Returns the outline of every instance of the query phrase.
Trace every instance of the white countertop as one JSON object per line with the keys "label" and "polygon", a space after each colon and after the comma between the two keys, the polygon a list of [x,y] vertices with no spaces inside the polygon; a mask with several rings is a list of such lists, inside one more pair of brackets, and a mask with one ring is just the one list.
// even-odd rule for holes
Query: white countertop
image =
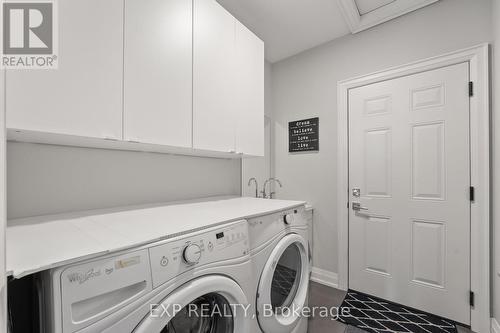
{"label": "white countertop", "polygon": [[90,258],[151,243],[180,234],[229,222],[277,212],[307,204],[301,201],[293,201],[232,197],[219,197],[157,205],[139,206],[65,214],[10,220],[6,232],[7,274],[17,278],[48,269]]}

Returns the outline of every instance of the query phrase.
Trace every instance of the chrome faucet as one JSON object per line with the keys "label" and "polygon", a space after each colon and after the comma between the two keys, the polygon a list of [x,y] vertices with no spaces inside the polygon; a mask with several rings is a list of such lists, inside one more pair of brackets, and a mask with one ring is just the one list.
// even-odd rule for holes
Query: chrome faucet
{"label": "chrome faucet", "polygon": [[281,189],[282,185],[282,184],[279,179],[272,177],[268,179],[267,179],[264,184],[262,193],[263,197],[263,198],[268,199],[272,199],[275,192],[270,192],[269,196],[268,194],[267,196],[266,189],[267,184],[273,181],[277,183],[280,187]]}
{"label": "chrome faucet", "polygon": [[255,196],[256,198],[260,197],[258,195],[258,184],[257,179],[252,177],[253,178],[250,178],[248,182],[248,186],[251,186],[252,180],[255,184]]}

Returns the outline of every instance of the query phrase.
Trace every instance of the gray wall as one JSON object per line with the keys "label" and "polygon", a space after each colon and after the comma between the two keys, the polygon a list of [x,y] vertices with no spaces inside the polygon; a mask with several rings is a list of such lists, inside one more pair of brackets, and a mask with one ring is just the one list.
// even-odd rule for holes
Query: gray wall
{"label": "gray wall", "polygon": [[492,204],[493,210],[493,235],[492,239],[493,247],[492,270],[492,295],[493,315],[500,324],[500,222],[498,222],[500,218],[500,126],[500,1],[493,0],[493,24],[494,38],[492,66],[492,74],[493,87],[492,92],[493,108],[492,125],[493,145],[492,149],[493,153],[493,187],[492,191],[493,195],[493,200]]}
{"label": "gray wall", "polygon": [[271,90],[272,82],[272,64],[266,60],[265,62],[264,81],[264,90],[265,88],[264,95],[264,104],[265,102],[264,109],[265,115],[268,117],[272,117],[272,94]]}
{"label": "gray wall", "polygon": [[273,159],[272,161],[272,129],[271,125],[272,121],[271,94],[271,63],[265,61],[265,119],[265,129],[264,133],[265,137],[264,144],[265,144],[264,157],[259,157],[244,159],[242,161],[242,196],[246,196],[251,197],[255,196],[255,185],[248,186],[248,180],[253,177],[257,179],[259,187],[258,192],[259,196],[265,180],[271,177]]}
{"label": "gray wall", "polygon": [[[275,122],[275,175],[283,181],[284,188],[278,191],[280,198],[306,200],[314,206],[315,230],[314,266],[337,273],[337,246],[336,197],[337,185],[336,172],[337,118],[337,101],[336,90],[338,81],[380,70],[482,43],[491,41],[491,0],[442,0],[435,4],[372,29],[336,40],[283,61],[273,64],[272,73],[273,115]],[[320,153],[291,155],[287,151],[287,122],[314,116],[320,116]]]}
{"label": "gray wall", "polygon": [[7,171],[8,175],[7,186],[7,210],[9,218],[14,218],[57,213],[138,204],[171,201],[218,195],[240,195],[240,160],[232,160],[168,155],[164,154],[81,148],[9,142],[7,149]]}

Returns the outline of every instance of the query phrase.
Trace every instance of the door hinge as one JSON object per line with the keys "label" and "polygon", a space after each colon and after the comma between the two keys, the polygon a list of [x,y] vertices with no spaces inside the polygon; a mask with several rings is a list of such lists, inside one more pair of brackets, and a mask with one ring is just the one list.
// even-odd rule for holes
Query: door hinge
{"label": "door hinge", "polygon": [[471,202],[474,202],[475,200],[475,189],[472,185],[469,190],[469,198]]}
{"label": "door hinge", "polygon": [[471,308],[472,307],[476,306],[475,305],[474,302],[475,304],[475,295],[473,291],[470,291],[469,300]]}
{"label": "door hinge", "polygon": [[474,85],[472,81],[470,81],[469,84],[469,95],[471,98],[474,94]]}

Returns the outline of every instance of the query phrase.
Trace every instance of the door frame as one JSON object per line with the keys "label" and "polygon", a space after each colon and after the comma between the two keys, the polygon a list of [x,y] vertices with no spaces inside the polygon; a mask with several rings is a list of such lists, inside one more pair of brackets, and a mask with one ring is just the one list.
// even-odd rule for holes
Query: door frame
{"label": "door frame", "polygon": [[349,254],[349,184],[348,180],[349,172],[348,150],[349,146],[348,97],[349,90],[370,84],[428,71],[465,62],[469,63],[470,73],[470,80],[474,85],[474,92],[470,100],[470,160],[471,184],[475,189],[475,199],[471,204],[471,289],[474,293],[475,306],[471,308],[471,329],[476,332],[483,333],[489,332],[490,326],[490,172],[490,135],[489,46],[487,43],[400,66],[338,82],[338,132],[337,155],[338,188],[337,197],[338,240],[339,288],[343,290],[348,290]]}

